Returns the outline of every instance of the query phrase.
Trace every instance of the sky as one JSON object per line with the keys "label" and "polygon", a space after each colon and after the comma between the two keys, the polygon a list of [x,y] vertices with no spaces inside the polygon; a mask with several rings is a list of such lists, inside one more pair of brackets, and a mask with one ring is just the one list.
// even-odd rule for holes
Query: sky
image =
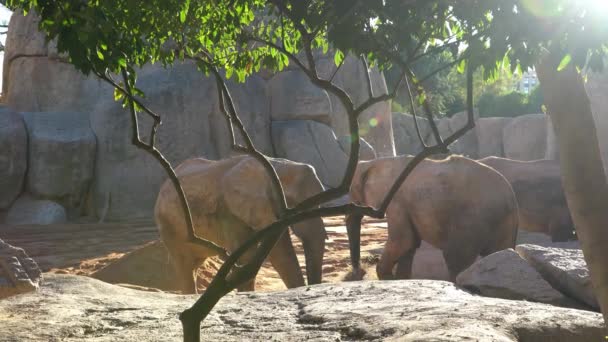
{"label": "sky", "polygon": [[[8,24],[12,12],[7,9],[7,8],[0,4],[0,23],[4,24]],[[2,75],[2,71],[4,53],[0,51],[0,75]],[[3,44],[5,43],[6,35],[0,35],[0,40]],[[0,90],[2,85],[1,83],[2,77],[0,77]]]}

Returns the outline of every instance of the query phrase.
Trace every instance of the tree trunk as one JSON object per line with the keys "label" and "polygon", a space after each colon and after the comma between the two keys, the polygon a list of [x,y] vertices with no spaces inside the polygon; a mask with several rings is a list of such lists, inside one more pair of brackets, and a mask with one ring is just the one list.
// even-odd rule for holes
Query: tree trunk
{"label": "tree trunk", "polygon": [[558,144],[563,186],[569,207],[590,273],[593,287],[606,322],[608,322],[608,185],[601,158],[597,134],[589,98],[585,90],[583,78],[571,63],[563,70],[557,72],[557,66],[560,62],[557,56],[548,55],[538,64],[537,71],[548,112],[553,123]]}

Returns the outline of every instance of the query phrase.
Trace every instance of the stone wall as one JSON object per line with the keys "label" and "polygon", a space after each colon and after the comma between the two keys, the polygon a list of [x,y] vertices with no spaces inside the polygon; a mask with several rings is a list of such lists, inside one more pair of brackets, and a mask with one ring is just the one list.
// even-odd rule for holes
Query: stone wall
{"label": "stone wall", "polygon": [[[113,99],[113,89],[98,79],[81,75],[58,54],[53,42],[47,43],[37,28],[37,17],[16,14],[11,18],[4,59],[3,94],[6,107],[0,111],[0,146],[12,146],[0,152],[0,175],[0,217],[20,217],[18,222],[28,222],[20,214],[35,206],[48,208],[46,218],[31,218],[30,223],[45,223],[85,215],[111,220],[150,218],[159,186],[166,176],[156,160],[131,144],[131,122],[127,111]],[[252,76],[244,84],[228,83],[238,111],[257,148],[268,155],[309,162],[315,167],[323,183],[330,186],[338,184],[346,166],[349,148],[344,148],[348,127],[343,107],[335,97],[311,84],[302,72],[292,65],[281,73],[271,74],[267,72]],[[166,69],[156,65],[149,65],[138,71],[138,87],[146,93],[146,105],[163,116],[163,123],[158,132],[158,147],[174,165],[188,158],[197,156],[212,159],[226,158],[232,154],[226,122],[220,112],[215,81],[197,72],[195,64],[187,61]],[[382,156],[394,155],[390,102],[380,103],[364,112],[361,117],[367,155],[375,155],[374,149]],[[367,94],[363,67],[355,58],[349,58],[335,76],[335,81],[350,93],[356,104],[364,101]],[[383,74],[373,70],[372,81],[375,95],[387,91]],[[335,69],[333,59],[320,56],[318,62],[321,75],[331,75]],[[144,140],[151,124],[149,118],[141,114],[140,127]],[[20,195],[19,213],[10,211]]]}
{"label": "stone wall", "polygon": [[[461,154],[474,159],[495,156],[519,160],[555,159],[557,155],[553,130],[549,117],[543,114],[530,114],[512,118],[493,117],[487,118],[476,118],[475,128],[451,145],[450,150],[454,153]],[[397,154],[415,154],[423,150],[415,128],[413,117],[409,114],[399,113],[393,113],[393,121]],[[459,113],[449,118],[442,118],[436,121],[441,137],[445,138],[452,134],[466,124],[466,113]],[[418,118],[419,130],[423,139],[427,145],[434,145],[435,141],[428,121],[423,118]]]}

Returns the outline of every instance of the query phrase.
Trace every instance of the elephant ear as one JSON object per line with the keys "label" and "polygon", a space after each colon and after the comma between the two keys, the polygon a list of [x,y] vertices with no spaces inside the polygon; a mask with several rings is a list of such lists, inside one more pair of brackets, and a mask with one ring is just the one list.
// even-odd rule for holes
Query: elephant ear
{"label": "elephant ear", "polygon": [[276,210],[270,195],[270,180],[264,168],[255,160],[251,158],[247,158],[233,167],[222,179],[221,185],[223,192],[224,202],[229,211],[235,216],[255,230],[261,229],[272,223],[276,220]]}

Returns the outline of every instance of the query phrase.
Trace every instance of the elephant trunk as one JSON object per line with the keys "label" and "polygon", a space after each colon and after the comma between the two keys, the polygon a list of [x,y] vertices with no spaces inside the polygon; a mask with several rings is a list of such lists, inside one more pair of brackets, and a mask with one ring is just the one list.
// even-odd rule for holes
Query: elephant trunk
{"label": "elephant trunk", "polygon": [[326,232],[321,218],[315,218],[304,221],[293,226],[293,233],[301,240],[304,249],[306,266],[306,272],[308,281],[308,285],[320,284],[322,279],[322,270],[325,247]]}

